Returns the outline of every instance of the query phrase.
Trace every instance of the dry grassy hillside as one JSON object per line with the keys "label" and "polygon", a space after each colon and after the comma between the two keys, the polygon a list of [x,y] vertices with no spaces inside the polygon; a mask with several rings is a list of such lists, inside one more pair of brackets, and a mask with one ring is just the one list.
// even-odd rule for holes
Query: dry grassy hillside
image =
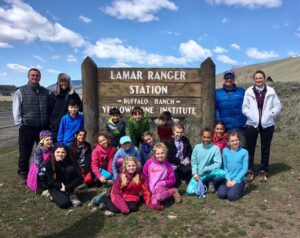
{"label": "dry grassy hillside", "polygon": [[[300,57],[291,57],[280,60],[268,62],[259,64],[251,65],[233,69],[237,75],[237,84],[244,83],[250,83],[252,80],[252,75],[255,71],[260,69],[264,71],[268,75],[266,76],[271,76],[274,82],[300,82]],[[216,84],[218,88],[222,85],[222,81],[223,73],[216,75]]]}

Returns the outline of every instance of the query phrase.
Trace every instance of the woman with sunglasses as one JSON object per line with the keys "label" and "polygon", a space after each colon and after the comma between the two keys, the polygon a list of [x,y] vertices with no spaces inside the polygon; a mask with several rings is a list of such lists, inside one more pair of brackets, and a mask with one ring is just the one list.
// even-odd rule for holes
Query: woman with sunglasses
{"label": "woman with sunglasses", "polygon": [[246,118],[242,112],[242,108],[243,100],[245,92],[245,89],[241,87],[237,87],[235,83],[236,75],[232,70],[227,70],[229,71],[225,71],[223,79],[223,87],[216,90],[216,120],[217,122],[221,121],[225,126],[226,131],[237,131],[241,139],[240,142],[241,147],[245,146],[246,142],[244,134],[244,127],[246,122]]}

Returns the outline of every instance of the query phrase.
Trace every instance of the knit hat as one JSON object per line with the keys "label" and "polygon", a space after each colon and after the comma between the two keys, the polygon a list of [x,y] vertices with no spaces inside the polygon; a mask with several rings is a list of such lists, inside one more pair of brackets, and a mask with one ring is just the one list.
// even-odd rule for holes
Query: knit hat
{"label": "knit hat", "polygon": [[235,71],[229,70],[227,71],[225,71],[224,74],[224,79],[230,79],[235,80],[236,76],[234,72]]}
{"label": "knit hat", "polygon": [[130,144],[132,142],[131,138],[128,136],[124,136],[120,138],[120,144],[122,145],[129,142]]}
{"label": "knit hat", "polygon": [[71,85],[71,78],[68,74],[64,73],[60,73],[58,76],[57,83],[55,91],[55,95],[59,95],[61,90],[60,87],[59,83],[61,82],[59,81],[65,81],[69,83],[69,87],[68,94],[70,95],[74,93],[74,90]]}
{"label": "knit hat", "polygon": [[43,144],[46,137],[52,137],[52,133],[48,130],[44,130],[42,131],[41,131],[39,135],[40,141],[40,142],[38,143]]}

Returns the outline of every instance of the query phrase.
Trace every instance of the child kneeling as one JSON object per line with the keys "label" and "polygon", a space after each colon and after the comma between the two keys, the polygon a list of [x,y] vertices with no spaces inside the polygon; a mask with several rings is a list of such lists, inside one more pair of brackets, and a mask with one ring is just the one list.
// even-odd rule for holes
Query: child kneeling
{"label": "child kneeling", "polygon": [[200,179],[206,186],[209,185],[209,190],[214,193],[214,187],[217,182],[224,180],[224,172],[221,168],[222,163],[220,150],[218,146],[212,144],[212,133],[209,128],[205,128],[200,135],[202,139],[202,143],[195,145],[194,149],[193,149],[191,162],[192,166],[192,171],[193,177],[190,182],[187,188],[187,193],[190,195],[194,195],[194,188],[193,188],[197,181]]}
{"label": "child kneeling", "polygon": [[170,197],[174,198],[176,202],[181,202],[181,197],[177,189],[178,188],[173,187],[176,181],[174,172],[171,164],[167,160],[167,147],[162,143],[156,143],[153,148],[153,157],[147,161],[143,168],[143,172],[148,182],[150,190],[152,194],[151,201],[152,204],[159,207],[161,210],[164,207],[159,203]]}
{"label": "child kneeling", "polygon": [[110,195],[106,195],[105,192],[98,195],[93,198],[90,204],[95,207],[103,208],[106,210],[104,214],[108,216],[114,215],[114,213],[118,213],[127,214],[130,212],[136,212],[138,209],[139,197],[139,193],[142,192],[147,207],[155,209],[155,206],[151,205],[150,198],[151,200],[151,194],[149,190],[146,182],[141,174],[139,173],[138,164],[136,157],[130,156],[123,160],[122,173],[119,174],[114,182]]}
{"label": "child kneeling", "polygon": [[241,198],[244,194],[245,182],[244,182],[248,167],[248,151],[240,147],[240,141],[237,132],[232,132],[228,134],[227,141],[229,146],[223,150],[223,162],[226,182],[220,185],[218,189],[218,194],[219,198],[226,199],[226,198],[231,201],[237,200]]}

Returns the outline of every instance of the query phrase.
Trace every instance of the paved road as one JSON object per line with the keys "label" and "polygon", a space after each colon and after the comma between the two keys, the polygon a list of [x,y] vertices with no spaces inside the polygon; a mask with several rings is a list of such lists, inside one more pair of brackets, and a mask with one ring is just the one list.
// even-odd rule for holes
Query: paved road
{"label": "paved road", "polygon": [[9,147],[16,145],[17,145],[18,141],[18,127],[16,126],[14,126],[12,112],[10,111],[6,111],[8,112],[0,112],[0,150],[4,148]]}

